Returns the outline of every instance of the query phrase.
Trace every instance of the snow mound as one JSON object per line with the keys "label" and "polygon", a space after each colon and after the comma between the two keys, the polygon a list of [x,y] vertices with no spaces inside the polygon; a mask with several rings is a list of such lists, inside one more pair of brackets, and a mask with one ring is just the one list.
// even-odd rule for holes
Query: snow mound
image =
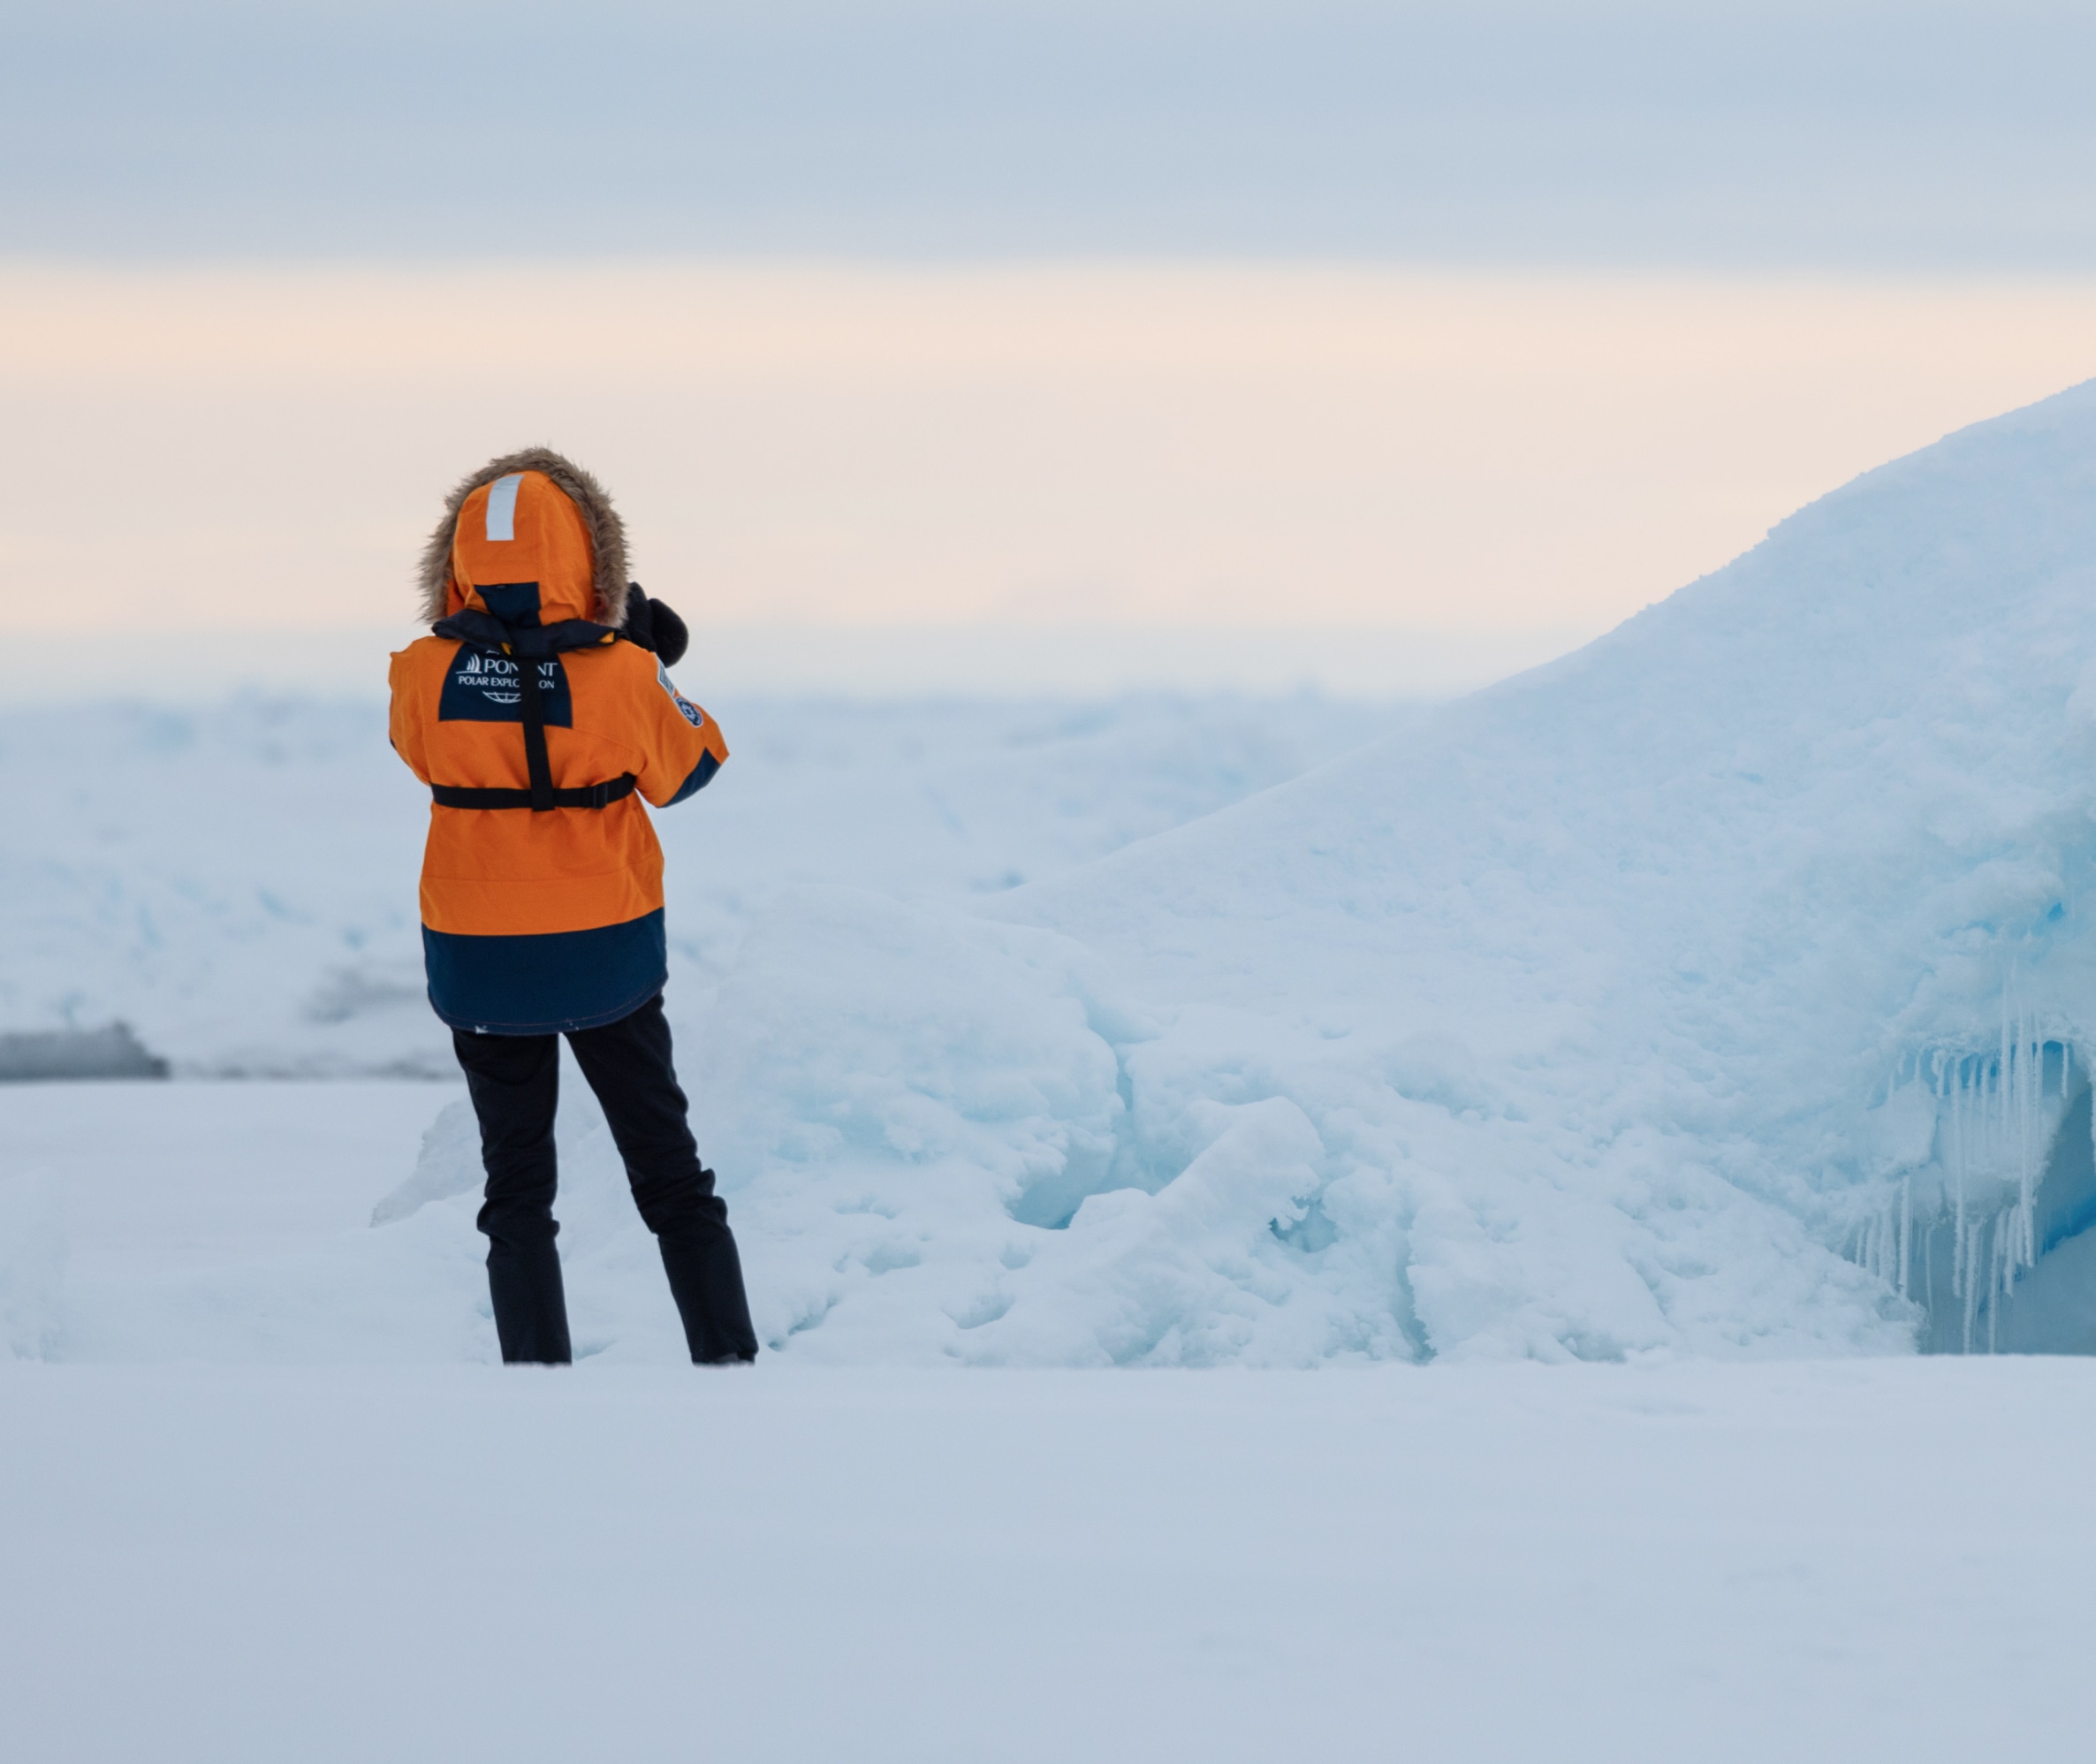
{"label": "snow mound", "polygon": [[962,916],[833,895],[783,897],[748,938],[690,1048],[702,1122],[737,1203],[772,1342],[813,1357],[1137,1363],[1449,1357],[1607,1357],[2096,1345],[2096,1284],[2077,1277],[2096,1205],[2086,1100],[2096,1020],[2088,897],[2096,768],[2096,387],[2084,387],[1880,469],[1786,521],[1758,549],[1563,661],[1489,690],[1294,782]]}

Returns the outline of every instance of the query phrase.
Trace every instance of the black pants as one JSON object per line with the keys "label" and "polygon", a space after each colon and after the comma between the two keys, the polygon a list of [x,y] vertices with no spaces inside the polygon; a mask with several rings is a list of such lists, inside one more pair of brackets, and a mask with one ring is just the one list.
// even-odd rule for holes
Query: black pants
{"label": "black pants", "polygon": [[[603,1106],[644,1223],[655,1234],[694,1362],[717,1363],[754,1359],[757,1350],[736,1248],[712,1172],[702,1167],[687,1120],[687,1100],[673,1075],[670,1032],[659,996],[618,1023],[567,1036],[579,1066]],[[554,1131],[559,1076],[558,1037],[485,1035],[454,1030],[454,1044],[478,1117],[487,1181],[478,1226],[490,1240],[487,1266],[501,1353],[505,1362],[569,1363],[572,1354],[552,1208],[558,1182]]]}

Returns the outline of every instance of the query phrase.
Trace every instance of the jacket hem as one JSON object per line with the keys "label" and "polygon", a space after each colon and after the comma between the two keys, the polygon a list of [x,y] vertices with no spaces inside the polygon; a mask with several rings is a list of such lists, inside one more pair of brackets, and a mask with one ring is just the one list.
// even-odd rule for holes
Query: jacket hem
{"label": "jacket hem", "polygon": [[666,971],[634,996],[610,1009],[588,1015],[528,1023],[511,1023],[460,1017],[448,1013],[438,1004],[433,993],[429,994],[432,1010],[445,1025],[456,1030],[489,1035],[518,1036],[571,1033],[606,1026],[633,1014],[665,989],[667,977]]}

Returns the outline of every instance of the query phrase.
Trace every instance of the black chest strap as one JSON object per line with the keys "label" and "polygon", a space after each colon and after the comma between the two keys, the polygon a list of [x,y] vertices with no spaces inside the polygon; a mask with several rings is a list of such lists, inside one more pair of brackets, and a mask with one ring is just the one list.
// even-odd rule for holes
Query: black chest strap
{"label": "black chest strap", "polygon": [[589,787],[572,788],[552,788],[549,783],[543,805],[535,790],[507,787],[480,787],[431,785],[432,797],[436,805],[463,809],[543,809],[569,808],[602,809],[633,794],[637,781],[632,773],[625,773],[614,779]]}
{"label": "black chest strap", "polygon": [[549,811],[556,806],[545,730],[542,667],[545,665],[535,655],[527,657],[522,642],[512,642],[519,673],[522,729],[529,784],[527,805],[535,812]]}

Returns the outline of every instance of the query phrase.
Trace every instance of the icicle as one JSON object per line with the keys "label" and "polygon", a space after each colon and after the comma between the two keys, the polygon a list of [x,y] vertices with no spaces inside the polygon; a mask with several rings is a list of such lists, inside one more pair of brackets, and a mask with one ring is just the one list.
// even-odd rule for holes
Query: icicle
{"label": "icicle", "polygon": [[1965,1271],[1968,1225],[1962,1140],[1957,1109],[1956,1072],[1944,1065],[1939,1052],[1937,1074],[1941,1099],[1940,1112],[1946,1126],[1946,1152],[1953,1172],[1956,1192],[1956,1213],[1952,1282],[1954,1297],[1963,1297],[1966,1289]]}
{"label": "icicle", "polygon": [[1998,1149],[2006,1152],[2010,1130],[2009,1101],[2009,1083],[2012,1050],[2009,990],[2006,982],[2002,990],[2000,1045],[1997,1071],[1995,1111],[1998,1122]]}
{"label": "icicle", "polygon": [[1897,1290],[1903,1299],[1909,1293],[1912,1243],[1912,1175],[1910,1172],[1902,1182],[1901,1222],[1899,1240]]}
{"label": "icicle", "polygon": [[[1991,1291],[1993,1282],[1990,1281],[1990,1301],[1988,1306],[1988,1352],[1991,1356],[1997,1351],[1999,1304]],[[2001,1214],[1998,1211],[1994,1216],[1991,1232],[1991,1258],[1998,1265],[2000,1260]]]}
{"label": "icicle", "polygon": [[2023,1107],[2017,1111],[2022,1122],[2016,1138],[2016,1266],[2024,1268],[2039,1258],[2030,1252],[2038,1206],[2038,1161],[2031,1144],[2038,1120],[2038,1100],[2031,1083],[2031,1029],[2019,1012],[2016,1021],[2016,1046],[2023,1071]]}
{"label": "icicle", "polygon": [[1963,1251],[1960,1259],[1963,1287],[1963,1350],[1969,1355],[1973,1350],[1979,1289],[1978,1268],[1980,1233],[1977,1228],[1969,1226],[1966,1230]]}

